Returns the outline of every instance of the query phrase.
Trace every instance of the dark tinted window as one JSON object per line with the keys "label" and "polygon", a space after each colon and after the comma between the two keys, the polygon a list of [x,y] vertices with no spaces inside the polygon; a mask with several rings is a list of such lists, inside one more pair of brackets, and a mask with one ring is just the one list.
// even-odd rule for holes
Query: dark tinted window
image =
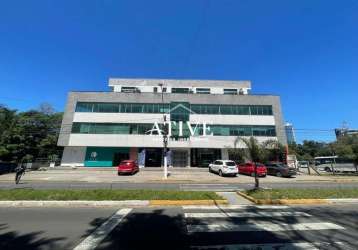
{"label": "dark tinted window", "polygon": [[235,162],[226,162],[226,166],[236,166]]}

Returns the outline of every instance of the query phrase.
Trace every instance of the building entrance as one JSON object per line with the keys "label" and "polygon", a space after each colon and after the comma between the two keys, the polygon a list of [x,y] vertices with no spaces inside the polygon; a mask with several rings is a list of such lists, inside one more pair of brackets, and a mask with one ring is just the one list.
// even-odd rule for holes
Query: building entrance
{"label": "building entrance", "polygon": [[172,157],[172,163],[173,167],[187,167],[188,155],[188,151],[180,150],[173,150]]}
{"label": "building entrance", "polygon": [[162,159],[162,149],[160,148],[148,148],[146,149],[145,160],[145,167],[161,167]]}
{"label": "building entrance", "polygon": [[191,166],[196,167],[208,167],[209,164],[218,159],[221,159],[221,150],[219,149],[205,149],[197,148],[199,149],[193,148],[195,149],[191,149]]}
{"label": "building entrance", "polygon": [[120,162],[124,160],[128,160],[129,158],[129,153],[116,152],[115,154],[114,152],[113,159],[113,166],[118,166]]}

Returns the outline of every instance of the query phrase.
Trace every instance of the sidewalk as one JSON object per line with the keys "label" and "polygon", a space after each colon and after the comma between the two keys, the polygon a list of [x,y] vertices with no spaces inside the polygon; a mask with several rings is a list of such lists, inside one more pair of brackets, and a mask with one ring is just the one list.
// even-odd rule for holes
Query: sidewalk
{"label": "sidewalk", "polygon": [[[205,169],[169,169],[170,175],[167,180],[163,180],[163,174],[162,169],[144,169],[133,176],[118,176],[115,168],[97,169],[88,169],[84,168],[76,169],[53,169],[45,171],[35,171],[27,172],[25,176],[21,179],[29,183],[34,182],[48,183],[53,182],[67,182],[98,183],[182,183],[193,184],[197,183],[226,184],[249,184],[253,182],[253,177],[244,175],[238,175],[238,177],[221,177],[215,174],[210,173]],[[327,182],[346,183],[358,183],[358,177],[350,176],[319,176],[302,174],[292,178],[285,178],[273,176],[268,176],[264,178],[260,178],[260,183],[264,184],[271,183],[303,183],[323,183]],[[9,174],[0,175],[0,183],[14,183],[14,173]]]}

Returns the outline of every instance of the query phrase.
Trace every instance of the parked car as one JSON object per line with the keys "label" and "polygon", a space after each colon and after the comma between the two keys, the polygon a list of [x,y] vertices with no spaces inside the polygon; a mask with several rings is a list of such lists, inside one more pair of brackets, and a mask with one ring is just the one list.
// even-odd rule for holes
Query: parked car
{"label": "parked car", "polygon": [[210,164],[209,165],[209,172],[213,172],[217,173],[221,176],[228,175],[235,176],[238,174],[238,170],[237,166],[235,162],[230,160],[217,160]]}
{"label": "parked car", "polygon": [[17,166],[17,164],[15,163],[0,162],[0,174],[2,174],[14,172]]}
{"label": "parked car", "polygon": [[132,160],[125,160],[121,162],[120,163],[118,167],[118,175],[125,174],[132,174],[132,175],[139,171],[139,167],[136,161]]}
{"label": "parked car", "polygon": [[267,174],[272,175],[274,175],[278,177],[290,177],[296,175],[297,173],[295,168],[292,168],[282,163],[278,163],[280,162],[276,163],[269,163],[265,164],[267,169]]}
{"label": "parked car", "polygon": [[[247,163],[240,164],[238,165],[238,169],[240,174],[244,174],[251,175],[253,178],[255,175],[255,163],[251,162]],[[260,163],[256,163],[257,165],[256,172],[258,177],[264,177],[267,175],[267,171],[266,166]]]}

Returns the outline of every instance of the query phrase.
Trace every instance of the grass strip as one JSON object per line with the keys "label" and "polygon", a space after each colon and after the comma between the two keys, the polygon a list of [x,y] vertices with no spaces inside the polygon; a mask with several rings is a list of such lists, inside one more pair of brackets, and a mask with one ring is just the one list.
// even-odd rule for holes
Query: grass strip
{"label": "grass strip", "polygon": [[40,190],[18,189],[13,190],[0,190],[0,200],[62,200],[60,201],[69,200],[88,200],[92,201],[111,200],[115,201],[122,200],[211,200],[224,199],[214,192],[202,191],[184,191],[162,190],[107,190],[103,189],[89,190]]}
{"label": "grass strip", "polygon": [[319,199],[342,198],[358,198],[358,188],[326,189],[299,189],[290,188],[286,189],[282,189],[260,190],[248,190],[244,192],[246,194],[256,199],[272,199],[270,200],[277,199]]}

